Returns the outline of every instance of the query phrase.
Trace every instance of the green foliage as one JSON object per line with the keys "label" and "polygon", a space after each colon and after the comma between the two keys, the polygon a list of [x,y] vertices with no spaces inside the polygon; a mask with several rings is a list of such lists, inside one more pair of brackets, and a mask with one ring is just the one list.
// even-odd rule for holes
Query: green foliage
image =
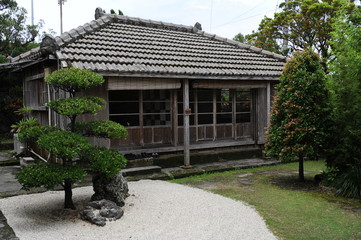
{"label": "green foliage", "polygon": [[51,126],[48,126],[43,125],[39,126],[33,126],[26,128],[21,131],[20,131],[18,136],[20,141],[23,142],[33,143],[37,141],[39,138],[41,136],[50,132],[54,131],[59,130],[59,128]]}
{"label": "green foliage", "polygon": [[31,117],[29,118],[23,119],[16,123],[11,126],[12,130],[12,132],[18,133],[22,131],[27,128],[39,125],[36,118]]}
{"label": "green foliage", "polygon": [[75,131],[80,134],[86,136],[93,136],[105,138],[122,139],[126,138],[128,134],[127,130],[121,125],[115,122],[108,120],[97,120],[99,121],[85,122],[76,122],[75,127]]}
{"label": "green foliage", "polygon": [[78,134],[61,130],[57,130],[59,131],[54,131],[40,136],[37,141],[38,146],[43,149],[55,156],[59,158],[63,159],[63,161],[72,161],[76,157],[80,156],[83,151],[89,147],[89,142],[87,138]]}
{"label": "green foliage", "polygon": [[101,98],[92,96],[83,96],[85,97],[63,98],[53,100],[48,103],[48,106],[56,112],[61,115],[68,116],[68,117],[89,113],[94,114],[101,110],[103,110],[103,105],[105,104],[105,100]]}
{"label": "green foliage", "polygon": [[45,80],[47,83],[55,87],[63,90],[73,94],[80,91],[103,84],[104,80],[102,76],[89,70],[84,69],[80,69],[71,67],[72,68],[66,68],[55,71],[48,76]]}
{"label": "green foliage", "polygon": [[108,149],[101,147],[90,147],[87,152],[86,150],[83,155],[82,160],[86,160],[90,162],[91,170],[97,173],[101,173],[105,175],[107,178],[111,178],[115,176],[120,170],[126,166],[127,161],[125,157],[116,151],[114,150]]}
{"label": "green foliage", "polygon": [[334,34],[335,41],[332,43],[333,47],[333,52],[335,59],[331,62],[330,67],[332,74],[329,75],[328,83],[328,87],[331,93],[331,101],[333,109],[332,117],[335,123],[334,133],[335,137],[333,139],[331,148],[329,150],[328,164],[330,167],[334,166],[338,167],[341,171],[348,168],[348,166],[361,163],[361,131],[361,47],[360,43],[361,35],[361,12],[359,7],[350,17],[341,19],[336,26],[336,30]]}
{"label": "green foliage", "polygon": [[342,195],[349,196],[360,197],[361,183],[360,167],[361,163],[361,98],[361,46],[360,42],[361,36],[361,7],[358,7],[350,16],[344,15],[335,25],[336,30],[333,34],[335,41],[332,42],[334,59],[330,65],[330,69],[331,73],[328,79],[328,87],[331,93],[331,103],[333,108],[332,117],[334,122],[333,137],[327,152],[327,164],[330,169],[334,168],[338,168],[337,176],[334,180],[334,184],[338,188],[337,192]]}
{"label": "green foliage", "polygon": [[[323,61],[323,67],[326,67],[325,61],[330,57],[330,48],[329,41],[331,38],[331,33],[334,29],[333,25],[338,19],[340,15],[349,13],[354,9],[354,5],[352,1],[344,0],[290,0],[288,4],[284,3],[280,3],[281,12],[275,13],[273,18],[265,18],[261,23],[257,32],[253,33],[250,37],[258,47],[280,51],[283,41],[287,41],[287,46],[283,54],[290,53],[298,49],[304,49],[311,48],[315,50],[321,55]],[[341,13],[341,9],[346,10]]]}
{"label": "green foliage", "polygon": [[34,26],[26,25],[26,16],[27,12],[24,8],[20,8],[15,1],[7,0],[2,0],[0,3],[0,26],[1,24],[0,33],[0,52],[3,57],[2,58],[10,56],[14,57],[32,48],[34,46],[30,44],[35,40],[35,39],[38,34],[40,29],[42,26],[41,22]]}
{"label": "green foliage", "polygon": [[239,33],[233,37],[233,40],[236,41],[243,43],[246,43],[246,39],[244,35],[240,33]]}
{"label": "green foliage", "polygon": [[351,167],[340,175],[333,181],[333,185],[337,188],[336,194],[341,196],[361,199],[361,165],[357,165]]}
{"label": "green foliage", "polygon": [[304,156],[316,156],[325,146],[325,142],[327,138],[327,127],[329,123],[328,117],[329,113],[327,102],[328,96],[325,86],[325,74],[322,69],[318,55],[309,50],[302,52],[295,52],[293,58],[286,64],[278,86],[271,115],[271,124],[268,132],[267,141],[265,146],[267,155],[286,161],[292,160],[297,157]]}
{"label": "green foliage", "polygon": [[271,37],[270,38],[268,30],[269,32],[268,25],[274,20],[271,18],[265,17],[261,22],[259,26],[258,31],[252,31],[252,34],[249,34],[245,36],[246,41],[251,45],[270,51],[281,54],[287,54],[287,52],[283,52],[282,53],[280,43],[279,45],[276,39],[276,38]]}
{"label": "green foliage", "polygon": [[26,189],[37,187],[44,187],[47,189],[53,189],[55,186],[63,184],[64,179],[71,180],[69,181],[74,182],[83,178],[86,176],[86,172],[78,166],[74,165],[64,165],[53,163],[40,162],[35,164],[28,166],[18,173],[16,177],[25,190]]}

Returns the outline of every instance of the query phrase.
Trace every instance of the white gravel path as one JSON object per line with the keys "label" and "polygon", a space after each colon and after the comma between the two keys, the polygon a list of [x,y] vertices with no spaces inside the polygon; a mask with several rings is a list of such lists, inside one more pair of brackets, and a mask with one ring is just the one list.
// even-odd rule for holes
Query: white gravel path
{"label": "white gravel path", "polygon": [[[18,196],[4,199],[0,199],[0,208],[18,237],[22,240],[89,240],[94,239],[121,240],[125,239],[140,240],[217,240],[225,239],[230,240],[246,240],[250,239],[261,240],[271,240],[276,238],[267,228],[263,220],[253,208],[241,202],[230,199],[202,190],[177,184],[161,181],[142,180],[137,182],[129,182],[130,195],[124,207],[125,213],[120,220],[113,222],[107,222],[106,227],[99,227],[78,219],[76,211],[63,210],[63,192],[52,191],[44,193]],[[86,204],[93,192],[91,187],[75,188],[73,194],[74,203],[79,208]]]}

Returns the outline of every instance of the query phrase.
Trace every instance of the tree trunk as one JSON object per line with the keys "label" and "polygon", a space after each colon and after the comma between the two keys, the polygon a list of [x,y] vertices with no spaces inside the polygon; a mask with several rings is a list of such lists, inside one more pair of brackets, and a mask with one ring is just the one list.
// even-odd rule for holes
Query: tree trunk
{"label": "tree trunk", "polygon": [[304,174],[304,159],[303,155],[299,155],[299,180],[301,181],[305,181]]}
{"label": "tree trunk", "polygon": [[66,209],[71,209],[75,210],[76,209],[73,203],[72,198],[72,185],[71,181],[67,180],[65,180],[64,183],[65,198],[64,207]]}

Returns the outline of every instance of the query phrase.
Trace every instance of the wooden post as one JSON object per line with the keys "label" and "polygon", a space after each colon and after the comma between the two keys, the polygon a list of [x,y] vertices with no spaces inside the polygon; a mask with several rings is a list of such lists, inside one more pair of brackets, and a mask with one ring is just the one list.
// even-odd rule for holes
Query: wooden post
{"label": "wooden post", "polygon": [[[47,89],[47,98],[48,98],[47,100],[48,104],[51,100],[50,85],[46,83]],[[51,126],[52,126],[52,123],[51,110],[48,106],[48,125]],[[51,69],[49,68],[44,68],[44,79],[50,75],[51,73]]]}
{"label": "wooden post", "polygon": [[189,117],[190,114],[189,109],[189,81],[188,79],[184,79],[183,84],[183,121],[184,141],[184,167],[190,167],[190,131],[189,126],[190,128]]}
{"label": "wooden post", "polygon": [[172,126],[173,136],[172,140],[173,146],[177,146],[178,144],[178,103],[177,90],[172,90],[171,92],[172,100],[171,105],[172,103]]}
{"label": "wooden post", "polygon": [[236,117],[237,107],[236,109],[237,103],[237,89],[233,89],[232,91],[231,89],[232,101],[232,138],[236,140],[237,138],[237,130],[236,121]]}
{"label": "wooden post", "polygon": [[142,146],[144,146],[144,131],[143,110],[144,112],[143,105],[143,91],[141,90],[139,90],[139,120],[139,124],[140,132],[139,130],[140,144]]}
{"label": "wooden post", "polygon": [[267,127],[269,127],[270,123],[271,106],[271,85],[269,81],[267,84],[267,95],[266,93],[267,97]]}
{"label": "wooden post", "polygon": [[214,142],[217,138],[217,128],[216,126],[217,116],[216,112],[217,113],[216,95],[216,89],[213,89],[213,140]]}

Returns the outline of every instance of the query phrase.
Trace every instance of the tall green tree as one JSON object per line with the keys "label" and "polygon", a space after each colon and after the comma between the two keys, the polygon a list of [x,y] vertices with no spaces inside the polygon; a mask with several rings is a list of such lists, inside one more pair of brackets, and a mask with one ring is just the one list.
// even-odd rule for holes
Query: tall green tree
{"label": "tall green tree", "polygon": [[13,57],[22,53],[29,50],[35,46],[34,43],[36,37],[39,33],[39,31],[42,26],[41,21],[36,25],[27,25],[26,23],[27,15],[26,17],[27,11],[23,8],[19,7],[16,1],[10,0],[0,0],[0,56],[0,62],[5,62],[7,57]]}
{"label": "tall green tree", "polygon": [[320,54],[323,66],[327,72],[327,61],[330,56],[330,47],[331,33],[334,29],[334,24],[339,18],[340,14],[348,14],[352,12],[355,6],[352,0],[290,0],[287,4],[284,2],[280,4],[280,12],[274,14],[274,18],[264,18],[259,27],[258,31],[248,36],[255,44],[255,46],[282,53],[286,55],[295,51],[311,48]]}
{"label": "tall green tree", "polygon": [[333,133],[332,144],[328,152],[327,163],[330,169],[336,170],[337,177],[336,185],[338,192],[342,195],[361,198],[361,101],[361,10],[359,6],[349,17],[345,14],[335,26],[336,31],[334,33],[333,49],[332,53],[334,58],[330,65],[330,74],[328,80],[328,84],[331,94],[331,101],[333,108],[332,114],[335,126]]}
{"label": "tall green tree", "polygon": [[60,184],[64,189],[65,195],[64,208],[75,209],[72,199],[72,187],[73,183],[87,175],[85,168],[89,168],[94,174],[101,174],[108,178],[112,178],[125,166],[126,162],[124,156],[115,151],[104,148],[91,146],[88,140],[85,136],[92,136],[118,138],[124,138],[128,135],[126,129],[121,125],[111,121],[100,121],[81,123],[76,121],[78,116],[84,114],[94,114],[103,109],[104,99],[92,96],[76,96],[80,91],[100,85],[105,81],[101,76],[88,70],[84,70],[75,68],[66,68],[54,72],[45,79],[47,83],[55,88],[69,93],[70,97],[57,99],[50,101],[47,105],[57,113],[68,118],[70,122],[68,130],[62,130],[47,126],[32,126],[25,129],[19,133],[20,139],[31,142],[30,147],[35,145],[53,156],[52,157],[61,160],[55,162],[50,160],[32,165],[22,170],[17,176],[18,180],[24,188],[43,187],[51,189]]}
{"label": "tall green tree", "polygon": [[327,136],[327,132],[329,124],[328,118],[329,114],[328,103],[328,94],[325,85],[325,74],[321,65],[319,56],[309,49],[301,52],[295,52],[284,68],[277,90],[271,114],[271,121],[265,146],[267,155],[273,157],[286,161],[298,159],[299,163],[299,179],[304,181],[304,173],[303,162],[305,157],[313,157],[322,152]]}
{"label": "tall green tree", "polygon": [[[24,8],[20,8],[15,0],[0,0],[0,63],[4,63],[8,61],[7,58],[16,56],[38,46],[38,44],[34,42],[35,38],[38,34],[41,27],[41,23],[34,26],[26,25],[26,12]],[[10,126],[20,119],[14,112],[15,111],[23,106],[22,99],[22,84],[21,79],[17,74],[8,72],[5,66],[0,66],[0,116],[1,114],[0,123],[0,134],[8,134],[10,130]]]}

